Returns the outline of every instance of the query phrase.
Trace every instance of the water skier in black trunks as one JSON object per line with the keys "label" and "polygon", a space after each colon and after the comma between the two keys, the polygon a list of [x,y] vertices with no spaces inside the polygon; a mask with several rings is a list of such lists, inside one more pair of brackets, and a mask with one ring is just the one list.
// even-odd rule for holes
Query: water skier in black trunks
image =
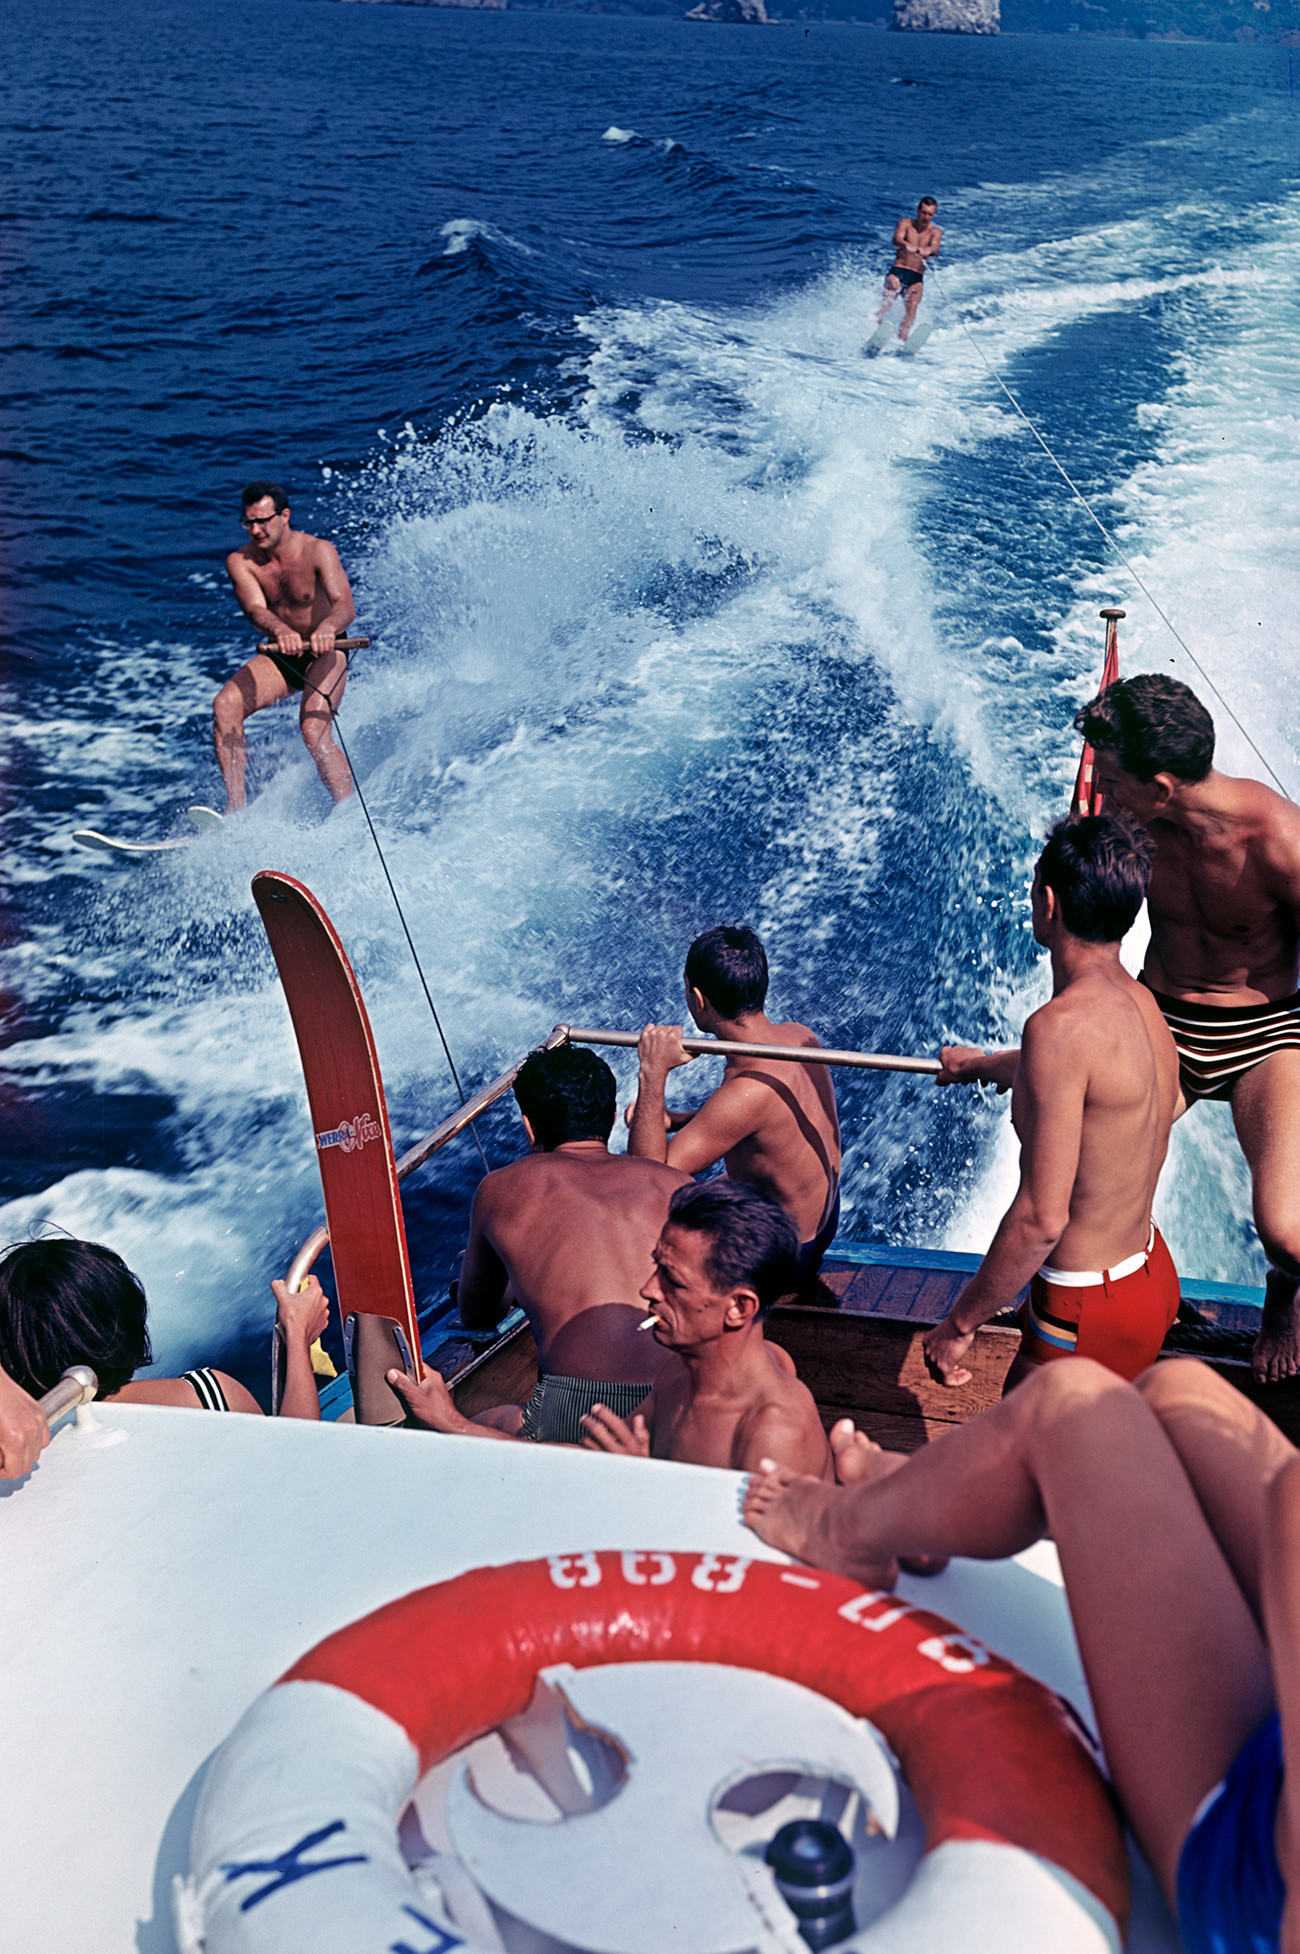
{"label": "water skier in black trunks", "polygon": [[302,736],[335,803],[348,798],[353,790],[349,768],[331,733],[331,704],[336,710],[346,685],[347,657],[334,642],[356,616],[349,581],[332,544],[292,528],[287,495],[277,483],[256,480],[242,491],[242,520],[250,541],[227,557],[226,568],[244,615],[264,637],[275,640],[276,651],[258,652],[221,689],[214,701],[214,741],[227,792],[228,811],[245,805],[246,744],[243,725],[248,715],[298,692],[303,693],[299,717]]}
{"label": "water skier in black trunks", "polygon": [[923,294],[924,260],[938,255],[943,231],[933,221],[938,207],[933,197],[923,197],[918,205],[915,219],[901,219],[894,232],[895,261],[887,275],[881,305],[876,316],[879,324],[901,290],[904,294],[904,316],[897,338],[905,343],[912,329]]}
{"label": "water skier in black trunks", "polygon": [[1181,1090],[1175,1117],[1198,1099],[1226,1099],[1251,1173],[1255,1224],[1270,1264],[1263,1321],[1253,1356],[1260,1380],[1278,1381],[1300,1373],[1300,919],[1300,810],[1259,782],[1221,775],[1212,766],[1216,733],[1211,717],[1187,686],[1159,674],[1143,674],[1111,685],[1076,716],[1076,725],[1096,749],[1097,780],[1104,794],[1142,821],[1152,840],[1152,873],[1148,897],[1151,937],[1142,975],[1161,1007],[1179,1053]]}

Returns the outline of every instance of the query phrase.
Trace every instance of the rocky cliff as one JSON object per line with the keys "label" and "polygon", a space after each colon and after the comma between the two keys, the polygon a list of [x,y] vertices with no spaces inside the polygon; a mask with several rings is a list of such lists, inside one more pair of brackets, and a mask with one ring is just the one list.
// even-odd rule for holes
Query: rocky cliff
{"label": "rocky cliff", "polygon": [[982,34],[997,34],[1000,26],[999,0],[894,0],[893,28],[906,31]]}
{"label": "rocky cliff", "polygon": [[769,19],[763,0],[700,0],[700,4],[693,7],[683,16],[688,20],[715,21],[733,24],[767,24]]}

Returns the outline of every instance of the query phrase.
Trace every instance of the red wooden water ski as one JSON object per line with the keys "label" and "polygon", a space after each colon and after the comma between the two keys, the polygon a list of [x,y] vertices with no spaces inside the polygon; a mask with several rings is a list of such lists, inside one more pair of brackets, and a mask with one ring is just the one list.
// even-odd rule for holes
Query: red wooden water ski
{"label": "red wooden water ski", "polygon": [[[1070,817],[1076,819],[1101,812],[1103,796],[1095,778],[1095,757],[1093,747],[1085,740],[1070,808]],[[1099,613],[1106,621],[1105,655],[1099,693],[1118,680],[1117,622],[1127,614],[1123,610],[1108,608]]]}
{"label": "red wooden water ski", "polygon": [[341,1313],[390,1317],[403,1328],[418,1377],[421,1372],[419,1334],[392,1139],[375,1042],[358,983],[341,942],[326,913],[307,888],[289,876],[270,870],[256,874],[251,888],[278,967],[297,1040],[309,1098]]}

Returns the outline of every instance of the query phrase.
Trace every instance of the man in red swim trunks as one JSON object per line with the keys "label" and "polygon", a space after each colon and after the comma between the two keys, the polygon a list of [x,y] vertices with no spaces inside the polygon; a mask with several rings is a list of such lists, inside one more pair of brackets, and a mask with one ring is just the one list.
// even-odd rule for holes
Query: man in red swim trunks
{"label": "man in red swim trunks", "polygon": [[1124,808],[1147,829],[1153,853],[1148,905],[1151,935],[1142,975],[1171,1028],[1180,1059],[1181,1091],[1175,1116],[1200,1099],[1226,1099],[1251,1175],[1255,1224],[1269,1263],[1262,1325],[1253,1350],[1255,1375],[1274,1382],[1300,1374],[1300,883],[1300,809],[1256,780],[1225,776],[1214,769],[1215,729],[1210,714],[1185,684],[1160,674],[1140,674],[1111,685],[1076,716],[1076,725],[1096,749],[1097,779],[1108,803]]}
{"label": "man in red swim trunks", "polygon": [[950,1386],[969,1381],[963,1362],[977,1328],[1029,1285],[1031,1294],[1021,1313],[1022,1344],[1007,1383],[1019,1383],[1031,1367],[1072,1355],[1091,1357],[1130,1380],[1154,1362],[1181,1299],[1172,1258],[1151,1219],[1152,1200],[1166,1153],[1178,1092],[1178,1053],[1155,998],[1123,969],[1118,950],[1147,893],[1151,865],[1145,835],[1122,814],[1105,813],[1055,827],[1035,871],[1031,901],[1035,939],[1051,953],[1053,998],[1027,1020],[1020,1049],[994,1053],[945,1046],[939,1084],[973,1080],[1013,1091],[1012,1116],[1021,1144],[1021,1183],[981,1265],[948,1314],[925,1338],[926,1356]]}

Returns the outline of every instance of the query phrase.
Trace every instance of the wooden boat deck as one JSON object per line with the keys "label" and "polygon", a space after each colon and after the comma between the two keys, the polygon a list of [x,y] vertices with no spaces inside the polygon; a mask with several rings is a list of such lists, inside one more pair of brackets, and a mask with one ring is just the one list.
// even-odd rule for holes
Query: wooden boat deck
{"label": "wooden boat deck", "polygon": [[[767,1335],[788,1351],[828,1427],[845,1415],[889,1450],[911,1451],[997,1401],[1020,1338],[1012,1309],[979,1330],[968,1361],[972,1380],[953,1390],[931,1376],[921,1346],[925,1330],[944,1316],[981,1258],[971,1254],[848,1243],[833,1250],[816,1285],[800,1301],[775,1307],[767,1320]],[[1300,1384],[1258,1385],[1250,1372],[1249,1347],[1259,1323],[1263,1290],[1189,1280],[1182,1282],[1183,1308],[1163,1353],[1200,1355],[1261,1408],[1292,1439],[1300,1443]],[[425,1357],[449,1380],[458,1409],[467,1416],[502,1403],[525,1403],[537,1383],[536,1347],[526,1323],[516,1319],[490,1339],[470,1338],[442,1313],[423,1338]],[[322,1414],[336,1419],[351,1402],[345,1376],[322,1393]]]}

